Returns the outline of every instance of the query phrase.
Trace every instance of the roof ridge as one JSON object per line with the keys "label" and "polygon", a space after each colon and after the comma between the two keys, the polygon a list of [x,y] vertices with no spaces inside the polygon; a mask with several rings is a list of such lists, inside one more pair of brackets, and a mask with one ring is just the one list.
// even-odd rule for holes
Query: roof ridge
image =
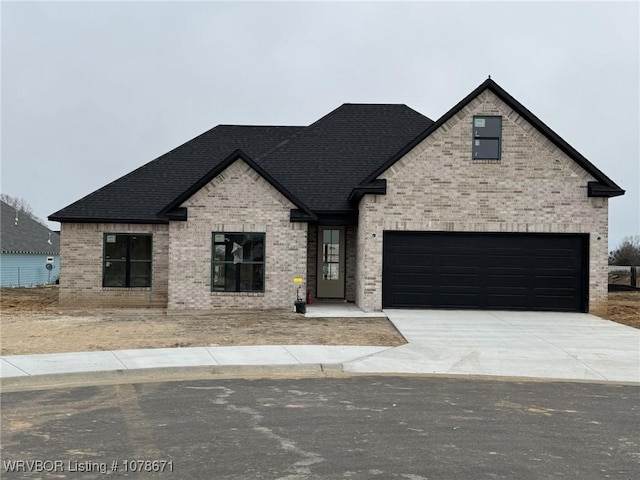
{"label": "roof ridge", "polygon": [[379,102],[346,102],[339,106],[342,106],[340,107],[347,105],[361,105],[366,106],[364,105],[377,106],[383,105],[394,106],[403,106],[407,107],[408,106],[404,103],[399,103]]}
{"label": "roof ridge", "polygon": [[265,125],[247,124],[249,125],[243,124],[219,124],[212,128],[225,127],[229,127],[252,128],[306,128],[305,126],[299,125]]}
{"label": "roof ridge", "polygon": [[255,160],[264,159],[273,153],[282,148],[294,139],[303,135],[307,132],[312,130],[315,126],[336,114],[345,106],[394,106],[403,107],[408,110],[423,117],[432,123],[434,123],[432,119],[412,108],[403,103],[396,103],[392,104],[388,103],[353,103],[347,102],[340,105],[306,127],[302,127],[300,130],[284,140],[270,150],[255,158]]}

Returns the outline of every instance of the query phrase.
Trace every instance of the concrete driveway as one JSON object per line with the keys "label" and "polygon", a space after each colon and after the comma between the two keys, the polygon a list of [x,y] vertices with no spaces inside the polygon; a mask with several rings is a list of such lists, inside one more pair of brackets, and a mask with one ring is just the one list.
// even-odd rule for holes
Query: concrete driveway
{"label": "concrete driveway", "polygon": [[408,344],[344,364],[344,371],[360,372],[417,373],[486,375],[628,382],[640,382],[640,330],[605,320],[590,314],[546,312],[413,310],[384,310],[389,318],[407,340]]}

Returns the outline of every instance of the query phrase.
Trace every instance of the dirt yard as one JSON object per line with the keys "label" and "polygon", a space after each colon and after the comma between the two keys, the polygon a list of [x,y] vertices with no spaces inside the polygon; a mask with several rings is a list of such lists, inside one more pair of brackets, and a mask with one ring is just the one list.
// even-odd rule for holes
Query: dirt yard
{"label": "dirt yard", "polygon": [[58,307],[58,287],[47,287],[14,289],[0,288],[0,354],[5,355],[144,348],[244,345],[313,344],[338,345],[382,345],[395,346],[406,343],[389,321],[384,318],[306,318],[299,314],[281,310],[235,310],[199,312],[169,312],[159,309],[63,309]]}
{"label": "dirt yard", "polygon": [[640,329],[640,291],[623,291],[619,292],[609,292],[608,313],[605,318]]}
{"label": "dirt yard", "polygon": [[[54,286],[28,289],[0,289],[0,354],[4,355],[143,348],[276,344],[377,345],[397,346],[405,342],[386,318],[331,318],[313,319],[282,310],[193,312],[170,312],[160,309],[63,309],[58,307],[58,288]],[[607,319],[640,329],[640,292],[609,292],[609,313]]]}

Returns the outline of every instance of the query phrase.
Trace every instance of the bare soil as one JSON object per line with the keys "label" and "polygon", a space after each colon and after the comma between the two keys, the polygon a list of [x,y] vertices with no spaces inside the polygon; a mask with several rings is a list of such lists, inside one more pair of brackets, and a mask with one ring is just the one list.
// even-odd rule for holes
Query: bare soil
{"label": "bare soil", "polygon": [[[304,344],[347,345],[380,345],[397,346],[406,342],[385,318],[308,318],[285,310],[264,310],[168,311],[161,309],[65,309],[58,307],[58,286],[36,288],[0,289],[0,354],[4,355],[147,348],[204,346]],[[625,292],[609,292],[609,313],[604,318],[640,329],[640,291]]]}
{"label": "bare soil", "polygon": [[147,348],[242,345],[314,344],[335,345],[377,345],[396,346],[407,343],[386,318],[309,318],[284,310],[167,311],[163,309],[70,309],[58,307],[58,286],[34,288],[0,288],[0,354],[8,355]]}
{"label": "bare soil", "polygon": [[622,291],[618,292],[609,292],[608,313],[604,318],[640,329],[640,291]]}

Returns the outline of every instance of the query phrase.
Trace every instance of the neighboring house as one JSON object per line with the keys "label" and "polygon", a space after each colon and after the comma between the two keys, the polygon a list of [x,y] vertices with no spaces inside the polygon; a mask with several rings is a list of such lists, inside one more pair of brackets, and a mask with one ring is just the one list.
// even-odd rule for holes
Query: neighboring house
{"label": "neighboring house", "polygon": [[218,126],[50,216],[50,220],[62,222],[62,253],[61,302],[103,305],[156,305],[177,308],[255,307],[292,307],[295,296],[292,278],[303,277],[314,298],[353,301],[366,311],[397,307],[582,311],[604,313],[607,302],[607,270],[608,198],[624,194],[623,190],[489,78],[435,122],[404,105],[344,104],[308,127]]}
{"label": "neighboring house", "polygon": [[60,236],[29,216],[4,202],[0,201],[1,210],[0,215],[1,228],[0,233],[0,286],[5,287],[31,286],[55,283],[59,276],[60,270],[59,262]]}

